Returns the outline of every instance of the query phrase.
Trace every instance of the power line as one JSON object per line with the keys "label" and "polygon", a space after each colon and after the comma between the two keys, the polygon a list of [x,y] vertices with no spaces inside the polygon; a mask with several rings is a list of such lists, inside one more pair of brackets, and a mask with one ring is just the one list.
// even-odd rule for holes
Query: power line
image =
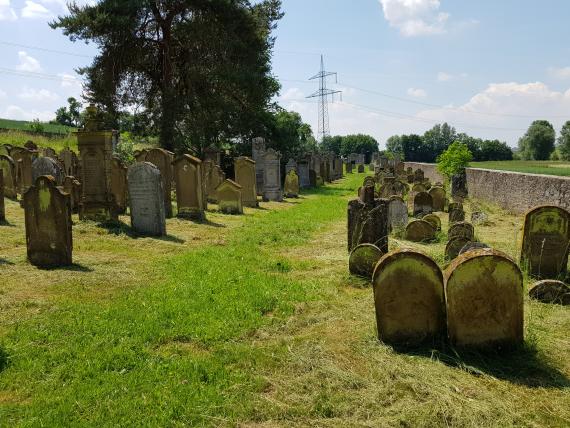
{"label": "power line", "polygon": [[34,50],[42,51],[46,52],[72,56],[88,58],[92,59],[93,57],[92,55],[88,55],[76,53],[65,51],[57,50],[35,46],[22,44],[0,40],[0,44],[3,45],[22,48]]}
{"label": "power line", "polygon": [[0,67],[0,74],[4,74],[22,77],[37,78],[46,80],[50,80],[71,82],[75,82],[79,81],[76,77],[72,76],[68,77],[69,76],[56,75],[44,73],[19,70],[12,69]]}

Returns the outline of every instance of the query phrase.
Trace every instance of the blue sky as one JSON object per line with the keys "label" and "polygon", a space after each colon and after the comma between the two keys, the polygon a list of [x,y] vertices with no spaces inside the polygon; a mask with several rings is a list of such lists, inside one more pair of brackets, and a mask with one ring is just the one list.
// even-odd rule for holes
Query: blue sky
{"label": "blue sky", "polygon": [[[329,86],[343,91],[342,102],[338,97],[330,105],[330,124],[332,134],[368,133],[376,137],[382,145],[389,136],[398,133],[422,133],[438,122],[447,121],[463,132],[486,138],[498,138],[514,145],[533,119],[549,119],[557,129],[570,117],[570,32],[567,22],[570,11],[570,0],[549,0],[539,3],[528,0],[282,0],[285,15],[276,32],[274,72],[283,85],[279,100],[284,107],[297,111],[317,130],[317,104],[305,97],[317,89],[316,82],[306,80],[318,71],[320,54],[324,54],[326,69],[338,72],[338,85],[332,79]],[[51,30],[46,23],[56,15],[65,13],[65,0],[0,0],[0,116],[18,119],[49,119],[69,95],[81,95],[80,82],[73,78],[75,67],[88,64],[96,49],[92,46],[71,42],[59,32]],[[70,55],[31,47],[76,54]]]}

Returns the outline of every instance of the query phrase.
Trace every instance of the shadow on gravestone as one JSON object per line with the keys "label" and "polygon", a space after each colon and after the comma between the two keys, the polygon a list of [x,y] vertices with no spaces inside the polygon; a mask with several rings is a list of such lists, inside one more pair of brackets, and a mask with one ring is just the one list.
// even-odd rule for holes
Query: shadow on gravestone
{"label": "shadow on gravestone", "polygon": [[436,230],[429,222],[422,220],[414,220],[407,225],[405,234],[405,238],[412,242],[427,242],[431,241],[435,239]]}
{"label": "shadow on gravestone", "polygon": [[545,303],[551,304],[570,305],[570,286],[561,281],[553,280],[542,280],[537,282],[536,282],[530,287],[529,294],[529,298]]}
{"label": "shadow on gravestone", "polygon": [[356,275],[371,280],[374,269],[377,263],[384,254],[378,247],[372,244],[361,244],[354,248],[350,254],[349,263],[349,270],[351,274]]}

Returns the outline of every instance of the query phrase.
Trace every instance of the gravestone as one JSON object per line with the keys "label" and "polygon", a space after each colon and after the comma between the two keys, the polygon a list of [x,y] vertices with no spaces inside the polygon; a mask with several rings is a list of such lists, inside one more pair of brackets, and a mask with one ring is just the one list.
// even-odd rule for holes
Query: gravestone
{"label": "gravestone", "polygon": [[121,160],[113,156],[111,163],[111,192],[113,196],[114,205],[113,210],[118,214],[123,214],[126,212],[128,203],[127,192],[127,168]]}
{"label": "gravestone", "polygon": [[445,286],[447,302],[447,321],[449,338],[453,346],[464,347],[496,347],[521,345],[523,341],[523,276],[518,266],[507,255],[491,249],[483,249],[466,253],[453,261],[445,272]]}
{"label": "gravestone", "polygon": [[448,240],[451,240],[452,238],[460,236],[468,239],[469,240],[474,241],[474,227],[470,223],[466,222],[457,222],[450,226],[448,230]]}
{"label": "gravestone", "polygon": [[452,260],[459,256],[463,248],[472,243],[470,239],[463,236],[456,236],[449,239],[446,245],[445,251],[445,255],[447,260]]}
{"label": "gravestone", "polygon": [[422,220],[429,222],[436,230],[437,231],[441,230],[441,221],[439,217],[435,214],[432,213],[427,215],[422,218]]}
{"label": "gravestone", "polygon": [[39,176],[34,185],[28,188],[23,198],[23,202],[25,213],[25,221],[27,252],[28,261],[35,266],[48,268],[72,265],[72,226],[69,196],[57,187],[55,180],[50,176]]}
{"label": "gravestone", "polygon": [[374,178],[370,176],[368,176],[364,178],[363,183],[363,187],[372,186],[370,187],[375,187],[376,183]]}
{"label": "gravestone", "polygon": [[433,210],[436,212],[443,212],[445,209],[446,194],[445,190],[441,187],[431,187],[428,193],[432,196],[433,202]]}
{"label": "gravestone", "polygon": [[374,199],[374,191],[372,187],[365,188],[361,199],[356,199],[349,202],[347,214],[348,225],[347,229],[348,235],[348,251],[351,252],[353,248],[361,244],[368,243],[376,245],[385,254],[388,250],[388,200]]}
{"label": "gravestone", "polygon": [[310,187],[317,187],[319,180],[318,180],[319,178],[315,170],[310,168],[309,173]]}
{"label": "gravestone", "polygon": [[114,203],[111,188],[111,160],[118,133],[114,131],[101,130],[101,125],[98,120],[98,109],[92,105],[86,109],[87,113],[85,126],[75,133],[78,143],[80,163],[80,179],[82,190],[80,213],[80,219],[99,221],[117,220],[117,213],[113,212]]}
{"label": "gravestone", "polygon": [[413,206],[413,213],[414,217],[422,217],[433,212],[433,202],[432,198],[430,194],[426,192],[421,192],[414,195]]}
{"label": "gravestone", "polygon": [[57,153],[53,148],[47,147],[46,148],[42,148],[41,152],[43,157],[47,157],[56,160],[57,158]]}
{"label": "gravestone", "polygon": [[409,220],[407,207],[405,203],[401,197],[397,196],[391,196],[388,205],[388,216],[389,230],[393,231],[394,230],[405,228]]}
{"label": "gravestone", "polygon": [[297,198],[299,195],[299,179],[294,169],[290,170],[285,179],[284,187],[284,191],[285,197],[290,198]]}
{"label": "gravestone", "polygon": [[281,154],[272,149],[267,149],[263,158],[264,166],[264,178],[263,199],[266,201],[277,201],[279,202],[283,200],[283,194],[281,190],[281,168],[280,164]]}
{"label": "gravestone", "polygon": [[362,244],[357,246],[351,251],[349,259],[349,269],[350,273],[371,280],[374,269],[377,263],[384,254],[379,248],[372,244]]}
{"label": "gravestone", "polygon": [[442,273],[436,262],[426,255],[410,250],[397,250],[386,255],[377,263],[373,276],[373,288],[378,336],[381,341],[398,345],[409,346],[418,345],[438,338],[445,333],[445,309],[444,290]]}
{"label": "gravestone", "polygon": [[0,155],[0,169],[2,170],[4,186],[4,196],[11,199],[17,199],[17,186],[15,164],[13,160],[10,156],[6,155]]}
{"label": "gravestone", "polygon": [[265,139],[261,138],[254,138],[252,144],[252,158],[255,163],[256,179],[256,189],[259,195],[263,195],[264,187],[264,161],[266,149]]}
{"label": "gravestone", "polygon": [[66,176],[63,181],[63,188],[64,192],[70,194],[70,205],[72,213],[78,213],[81,195],[81,185],[78,180],[77,180],[72,176]]}
{"label": "gravestone", "polygon": [[29,140],[24,144],[24,148],[25,148],[31,151],[36,151],[38,150],[38,146],[33,141]]}
{"label": "gravestone", "polygon": [[413,185],[411,190],[413,194],[417,194],[419,193],[426,192],[427,191],[424,185],[416,183],[416,184]]}
{"label": "gravestone", "polygon": [[307,188],[311,186],[310,180],[309,169],[310,162],[309,161],[305,159],[306,160],[300,160],[297,165],[298,169],[299,181],[300,188]]}
{"label": "gravestone", "polygon": [[448,205],[448,211],[450,212],[455,209],[464,211],[463,205],[462,203],[453,201],[455,202],[450,202]]}
{"label": "gravestone", "polygon": [[455,199],[463,199],[468,196],[467,181],[466,174],[464,170],[462,173],[458,174],[452,176],[451,181],[451,196]]}
{"label": "gravestone", "polygon": [[209,147],[203,150],[203,162],[207,161],[211,161],[213,165],[220,165],[221,163],[221,154],[220,150],[214,147]]}
{"label": "gravestone", "polygon": [[454,208],[453,209],[449,209],[449,224],[451,225],[460,222],[464,222],[465,220],[465,213],[462,209]]}
{"label": "gravestone", "polygon": [[229,214],[243,214],[242,195],[242,187],[232,180],[227,179],[216,188],[217,198],[219,202],[219,208],[222,213]]}
{"label": "gravestone", "polygon": [[141,150],[138,150],[133,153],[136,162],[145,162],[146,160],[146,156],[149,150],[145,149]]}
{"label": "gravestone", "polygon": [[350,161],[346,163],[346,167],[345,168],[347,174],[352,174],[353,172],[353,168],[352,161],[351,163]]}
{"label": "gravestone", "polygon": [[185,154],[178,157],[173,163],[176,186],[176,196],[178,212],[178,217],[201,221],[205,219],[204,188],[202,181],[203,174],[201,170],[202,164],[201,160],[188,154]]}
{"label": "gravestone", "polygon": [[34,160],[32,164],[32,179],[34,183],[36,182],[38,177],[43,176],[49,176],[53,177],[57,185],[60,186],[63,184],[64,172],[62,168],[57,161],[52,158],[48,157],[39,157]]}
{"label": "gravestone", "polygon": [[6,220],[5,210],[4,191],[3,176],[3,172],[0,168],[0,223],[4,223]]}
{"label": "gravestone", "polygon": [[31,151],[25,148],[16,148],[12,151],[12,155],[16,168],[16,179],[18,186],[18,190],[22,195],[31,186],[34,184],[32,168],[33,161],[37,158],[37,152]]}
{"label": "gravestone", "polygon": [[77,170],[78,160],[77,155],[73,151],[68,148],[64,148],[59,154],[58,158],[63,166],[65,175],[68,176],[76,176],[78,172]]}
{"label": "gravestone", "polygon": [[[226,180],[225,174],[222,170],[219,165],[214,165],[210,170],[210,175],[208,179],[209,188],[208,191],[208,199],[213,203],[218,203],[216,194],[216,190],[221,183]],[[214,193],[210,194],[210,192],[211,191]]]}
{"label": "gravestone", "polygon": [[567,273],[568,255],[570,244],[570,213],[562,208],[554,206],[540,206],[531,210],[525,215],[521,253],[521,265],[528,269],[530,275],[538,278],[551,279],[559,279]]}
{"label": "gravestone", "polygon": [[364,173],[365,171],[364,165],[362,164],[358,164],[357,171],[359,173]]}
{"label": "gravestone", "polygon": [[160,171],[154,164],[146,162],[138,162],[128,167],[128,189],[130,205],[131,225],[136,232],[143,235],[158,236],[162,236],[166,235],[166,228],[164,198],[163,181],[160,175]]}
{"label": "gravestone", "polygon": [[422,220],[415,220],[407,224],[406,231],[406,239],[413,242],[427,242],[433,240],[435,237],[436,230],[429,222]]}
{"label": "gravestone", "polygon": [[235,159],[234,164],[235,178],[235,182],[241,186],[242,204],[246,207],[252,207],[254,208],[259,206],[257,198],[257,192],[256,187],[257,183],[256,178],[256,170],[255,161],[246,157],[240,157]]}
{"label": "gravestone", "polygon": [[543,303],[551,304],[570,305],[570,286],[560,281],[550,279],[548,280],[542,280],[535,283],[530,287],[529,296],[532,299],[537,300]]}
{"label": "gravestone", "polygon": [[293,159],[289,159],[285,167],[285,172],[286,176],[292,170],[294,170],[297,174],[298,172],[298,167],[297,162]]}
{"label": "gravestone", "polygon": [[414,183],[422,184],[424,181],[424,174],[423,170],[419,169],[416,169],[414,172]]}
{"label": "gravestone", "polygon": [[462,249],[460,250],[459,255],[461,255],[467,252],[481,249],[485,249],[490,248],[487,244],[479,242],[475,242],[471,241],[466,243]]}
{"label": "gravestone", "polygon": [[[165,206],[165,212],[166,218],[170,218],[173,216],[172,205],[172,194],[173,168],[170,154],[166,150],[159,148],[154,148],[146,153],[145,161],[154,164],[160,171],[163,182],[163,188],[164,196],[163,198]],[[203,191],[199,194],[203,197]]]}

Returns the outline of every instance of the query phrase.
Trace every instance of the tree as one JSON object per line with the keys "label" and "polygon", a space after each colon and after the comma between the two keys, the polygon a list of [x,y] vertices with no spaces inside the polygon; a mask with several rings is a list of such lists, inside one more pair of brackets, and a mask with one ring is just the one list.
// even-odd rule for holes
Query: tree
{"label": "tree", "polygon": [[78,127],[81,122],[81,111],[82,105],[73,97],[67,98],[68,106],[66,107],[61,107],[56,110],[56,117],[55,121],[60,124],[65,126],[74,127]]}
{"label": "tree", "polygon": [[323,151],[334,152],[338,156],[340,156],[342,152],[342,148],[343,138],[342,136],[326,136],[321,143],[321,147]]}
{"label": "tree", "polygon": [[450,178],[454,175],[461,173],[469,164],[473,157],[466,144],[456,141],[450,145],[448,149],[439,156],[437,162],[437,167],[438,171],[449,178]]}
{"label": "tree", "polygon": [[389,137],[387,141],[386,142],[386,146],[387,152],[394,154],[400,154],[402,157],[404,153],[402,144],[402,140],[401,136],[395,135],[390,137]]}
{"label": "tree", "polygon": [[427,151],[421,136],[414,134],[409,135],[401,135],[401,142],[404,159],[407,161],[416,162],[421,162],[426,161],[425,157]]}
{"label": "tree", "polygon": [[425,132],[423,136],[423,142],[427,149],[427,158],[423,160],[426,162],[434,162],[440,154],[444,152],[457,138],[457,134],[455,129],[446,123],[435,125],[433,128]]}
{"label": "tree", "polygon": [[273,122],[271,126],[269,137],[269,146],[281,152],[284,162],[291,158],[299,158],[316,148],[316,143],[310,125],[303,122],[299,113],[279,108],[277,112],[273,115]]}
{"label": "tree", "polygon": [[352,153],[357,153],[364,154],[369,161],[371,158],[372,154],[378,151],[378,143],[376,139],[369,135],[361,134],[354,135],[347,135],[342,138],[341,149],[341,154],[346,157]]}
{"label": "tree", "polygon": [[148,112],[150,120],[157,125],[161,147],[182,150],[189,144],[198,152],[212,144],[220,145],[231,138],[260,134],[264,128],[272,97],[279,91],[279,84],[271,74],[270,58],[274,40],[271,34],[282,14],[280,0],[265,0],[253,2],[249,0],[179,0],[159,1],[137,0],[128,1],[100,0],[97,4],[81,6],[76,3],[69,5],[70,14],[50,23],[51,28],[60,28],[73,41],[80,40],[96,42],[100,50],[91,65],[80,70],[86,78],[87,100],[105,108],[110,125],[115,127],[119,112],[130,106],[139,106]]}
{"label": "tree", "polygon": [[527,160],[548,160],[555,147],[555,131],[552,125],[548,121],[542,120],[535,120],[530,126],[526,133],[519,141],[519,149],[522,159]]}
{"label": "tree", "polygon": [[558,143],[557,147],[560,160],[570,161],[570,121],[567,121],[563,126],[560,132],[560,135],[558,139]]}
{"label": "tree", "polygon": [[479,159],[474,160],[487,161],[496,161],[513,160],[513,154],[512,150],[505,142],[501,142],[497,140],[482,140],[480,144],[480,152]]}

